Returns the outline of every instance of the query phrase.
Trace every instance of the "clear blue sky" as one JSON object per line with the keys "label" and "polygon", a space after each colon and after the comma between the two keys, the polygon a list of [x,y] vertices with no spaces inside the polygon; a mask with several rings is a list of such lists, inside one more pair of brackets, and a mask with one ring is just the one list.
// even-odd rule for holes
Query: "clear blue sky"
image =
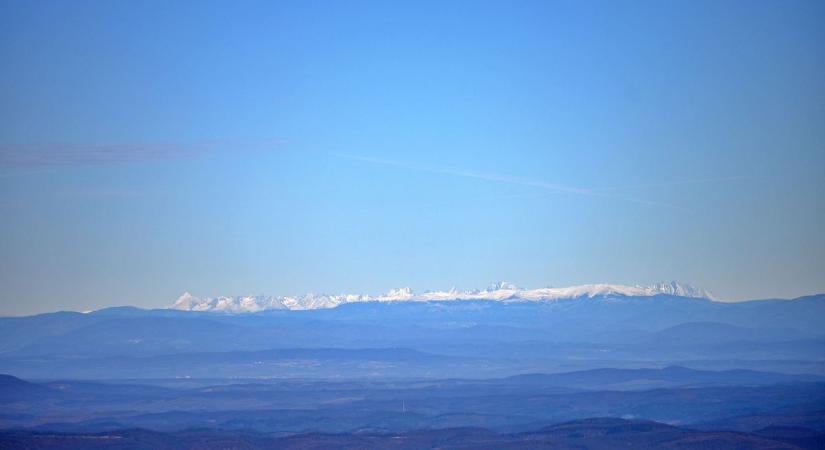
{"label": "clear blue sky", "polygon": [[379,292],[404,285],[418,289],[477,288],[501,278],[527,287],[603,282],[631,284],[676,279],[707,288],[723,299],[791,297],[825,290],[825,1],[525,2],[243,2],[1,1],[0,9],[0,314],[20,314],[61,309],[84,310],[110,305],[165,306],[186,289],[199,295]]}

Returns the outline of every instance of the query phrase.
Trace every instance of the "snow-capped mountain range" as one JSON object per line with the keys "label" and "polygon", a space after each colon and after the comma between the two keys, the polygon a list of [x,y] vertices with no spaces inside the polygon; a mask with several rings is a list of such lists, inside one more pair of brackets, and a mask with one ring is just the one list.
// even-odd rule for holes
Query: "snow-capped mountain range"
{"label": "snow-capped mountain range", "polygon": [[604,297],[643,297],[663,294],[684,297],[714,299],[709,292],[689,285],[676,282],[664,282],[647,285],[637,285],[591,284],[560,288],[552,288],[524,289],[507,282],[498,282],[483,290],[461,291],[454,288],[447,291],[431,291],[416,293],[409,288],[394,289],[382,295],[354,294],[333,295],[319,294],[308,294],[300,296],[241,296],[197,297],[187,292],[180,296],[170,308],[176,310],[222,312],[235,313],[256,312],[277,309],[302,310],[332,308],[346,303],[365,302],[485,300],[504,301],[550,301],[566,299]]}

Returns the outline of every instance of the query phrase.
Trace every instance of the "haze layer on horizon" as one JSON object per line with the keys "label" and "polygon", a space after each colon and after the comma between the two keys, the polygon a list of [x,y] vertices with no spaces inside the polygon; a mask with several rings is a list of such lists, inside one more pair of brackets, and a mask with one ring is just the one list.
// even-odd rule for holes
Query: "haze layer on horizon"
{"label": "haze layer on horizon", "polygon": [[825,4],[816,1],[536,2],[335,2],[3,2],[0,24],[0,314],[26,314],[63,309],[88,310],[112,305],[167,306],[185,290],[207,295],[383,292],[406,285],[418,289],[481,288],[498,279],[533,288],[598,283],[641,284],[676,279],[710,290],[720,299],[787,298],[825,291],[825,26]]}

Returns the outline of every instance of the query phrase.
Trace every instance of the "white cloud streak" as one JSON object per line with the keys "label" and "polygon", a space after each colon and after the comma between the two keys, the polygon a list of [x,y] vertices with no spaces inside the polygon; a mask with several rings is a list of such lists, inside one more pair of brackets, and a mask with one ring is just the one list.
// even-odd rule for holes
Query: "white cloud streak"
{"label": "white cloud streak", "polygon": [[264,149],[282,145],[284,141],[272,140],[244,141],[210,140],[212,141],[168,142],[121,142],[99,143],[68,143],[62,142],[27,144],[18,144],[0,143],[0,167],[16,168],[85,165],[112,165],[164,160],[170,160],[194,158],[212,152],[243,149]]}
{"label": "white cloud streak", "polygon": [[622,188],[595,189],[576,187],[527,178],[494,173],[441,167],[402,161],[348,154],[334,153],[333,156],[372,164],[388,166],[414,171],[477,179],[487,181],[519,185],[536,188],[556,193],[611,199],[687,212],[692,211],[687,208],[669,203],[649,200],[625,195],[613,192]]}

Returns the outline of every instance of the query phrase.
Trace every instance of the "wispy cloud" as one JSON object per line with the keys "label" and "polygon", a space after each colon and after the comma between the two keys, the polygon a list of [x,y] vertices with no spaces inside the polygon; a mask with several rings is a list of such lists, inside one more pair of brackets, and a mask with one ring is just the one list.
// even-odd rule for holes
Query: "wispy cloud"
{"label": "wispy cloud", "polygon": [[534,187],[561,193],[569,193],[585,195],[591,194],[591,190],[558,184],[550,183],[542,181],[487,172],[483,172],[448,168],[413,163],[347,154],[333,154],[336,156],[359,161],[375,164],[391,166],[406,169],[432,173],[479,179],[488,181],[508,183]]}
{"label": "wispy cloud", "polygon": [[619,193],[623,189],[619,187],[611,188],[585,188],[502,174],[441,167],[415,163],[356,155],[335,153],[334,156],[372,164],[382,165],[423,172],[478,179],[493,182],[513,184],[536,188],[552,192],[566,194],[612,199],[656,207],[678,210],[690,213],[691,209],[670,203],[644,199]]}
{"label": "wispy cloud", "polygon": [[57,194],[66,197],[83,198],[134,198],[146,196],[148,191],[142,189],[128,188],[95,188],[73,189],[61,191]]}
{"label": "wispy cloud", "polygon": [[745,180],[753,177],[742,175],[735,176],[715,177],[709,177],[693,178],[660,182],[619,186],[595,188],[591,191],[601,192],[637,190],[688,185],[701,184],[716,183]]}
{"label": "wispy cloud", "polygon": [[55,170],[51,168],[41,168],[43,169],[20,170],[11,169],[10,171],[0,173],[0,179],[18,177],[23,177],[33,175],[39,175],[45,173],[51,173]]}
{"label": "wispy cloud", "polygon": [[0,167],[32,167],[82,165],[109,165],[164,160],[171,160],[198,157],[210,152],[233,148],[260,148],[281,145],[282,141],[271,140],[255,141],[229,141],[213,140],[211,141],[177,142],[138,142],[92,143],[84,144],[59,142],[32,144],[0,144]]}

